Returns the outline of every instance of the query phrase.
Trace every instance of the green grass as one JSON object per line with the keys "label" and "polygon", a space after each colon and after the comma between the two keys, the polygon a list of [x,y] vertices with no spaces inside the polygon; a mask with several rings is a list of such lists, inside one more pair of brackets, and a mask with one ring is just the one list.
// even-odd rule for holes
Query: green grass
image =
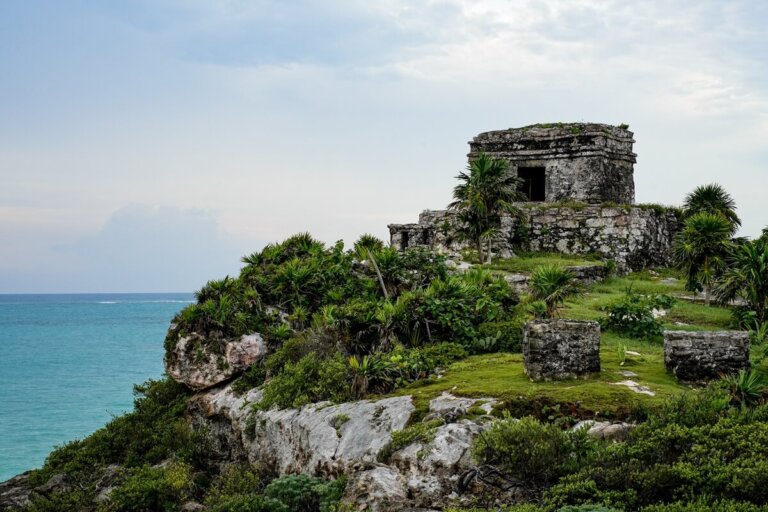
{"label": "green grass", "polygon": [[[412,394],[419,413],[426,411],[429,401],[445,391],[461,396],[498,398],[515,414],[538,414],[542,408],[559,404],[561,411],[569,410],[581,417],[632,418],[637,411],[651,411],[669,398],[690,388],[679,384],[664,368],[661,338],[641,340],[623,337],[613,332],[603,332],[601,342],[601,373],[587,379],[553,382],[532,382],[524,373],[522,355],[502,353],[472,356],[450,366],[441,378],[417,382],[397,391],[399,395]],[[673,296],[686,294],[683,280],[668,280],[677,274],[672,270],[658,270],[655,275],[649,272],[635,273],[591,286],[583,296],[568,301],[560,314],[565,319],[598,320],[605,316],[604,308],[622,298],[628,289],[645,294],[667,294]],[[678,300],[664,319],[665,329],[688,330],[716,330],[729,329],[730,309]],[[544,255],[540,254],[499,262],[519,272],[544,264],[594,264],[598,262],[561,255]],[[629,379],[655,392],[653,397],[635,392],[626,387],[612,384]],[[642,355],[627,355],[624,364],[620,365],[622,348]],[[627,377],[618,372],[633,371],[637,376]]]}
{"label": "green grass", "polygon": [[[651,276],[647,273],[636,273],[620,278],[611,278],[604,282],[592,286],[584,296],[566,302],[561,313],[562,317],[583,320],[598,320],[605,315],[604,308],[620,300],[628,290],[643,294],[666,294],[674,297],[688,294],[684,288],[684,281],[665,282],[662,277]],[[662,320],[665,329],[684,330],[721,330],[730,328],[731,309],[717,306],[707,306],[678,299],[676,303]]]}
{"label": "green grass", "polygon": [[[400,395],[413,394],[418,409],[425,409],[428,401],[446,391],[462,396],[473,397],[492,397],[522,408],[551,406],[557,403],[566,408],[573,407],[580,417],[592,417],[623,418],[633,415],[640,408],[648,410],[659,406],[668,398],[688,388],[677,383],[675,379],[664,370],[662,348],[657,344],[623,338],[611,333],[604,333],[602,338],[601,357],[602,370],[599,375],[584,379],[550,382],[532,382],[524,372],[522,354],[501,353],[473,356],[449,366],[443,378],[417,382],[396,392]],[[635,392],[626,387],[612,384],[629,379],[648,387],[657,394],[653,397]],[[619,344],[626,344],[627,350],[639,352],[641,356],[627,356],[624,366],[619,365]],[[628,370],[636,373],[637,377],[625,377],[618,372]],[[524,414],[539,412],[523,410]]]}
{"label": "green grass", "polygon": [[603,265],[605,263],[596,258],[587,258],[582,255],[571,255],[555,253],[520,253],[516,258],[502,259],[494,261],[490,264],[483,265],[484,268],[516,273],[529,273],[539,267],[543,266],[552,265],[560,267],[575,266],[592,266]]}

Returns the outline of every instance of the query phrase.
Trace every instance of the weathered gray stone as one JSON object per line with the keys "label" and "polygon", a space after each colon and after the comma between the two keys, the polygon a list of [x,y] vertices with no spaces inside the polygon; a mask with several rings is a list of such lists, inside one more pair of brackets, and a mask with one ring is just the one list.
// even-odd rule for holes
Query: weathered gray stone
{"label": "weathered gray stone", "polygon": [[30,504],[33,493],[33,490],[29,482],[29,477],[32,472],[26,472],[0,483],[0,510],[10,509],[11,510],[20,509]]}
{"label": "weathered gray stone", "polygon": [[700,383],[715,379],[726,374],[735,374],[740,370],[749,368],[749,338],[748,333],[741,331],[694,332],[684,331],[664,331],[664,357],[666,369],[674,374],[678,380],[685,382]]}
{"label": "weathered gray stone", "polygon": [[600,371],[600,325],[596,322],[557,319],[551,320],[528,321],[524,327],[523,350],[525,371],[532,380],[550,380],[576,378]]}
{"label": "weathered gray stone", "polygon": [[215,451],[231,461],[246,458],[253,463],[268,464],[281,474],[306,473],[321,476],[337,476],[347,472],[352,465],[361,462],[375,462],[380,451],[389,443],[392,431],[403,430],[415,409],[409,396],[389,398],[375,401],[365,400],[335,405],[326,402],[308,405],[299,409],[252,411],[251,405],[261,400],[261,391],[253,390],[243,396],[236,395],[229,386],[220,389],[199,395],[191,400],[189,412],[194,425],[207,429]]}
{"label": "weathered gray stone", "polygon": [[[522,203],[527,217],[526,222],[530,235],[525,249],[538,252],[559,252],[567,254],[597,254],[606,259],[615,261],[620,271],[641,269],[669,264],[671,260],[673,239],[681,224],[674,211],[638,206],[613,207],[609,208],[597,205],[571,206],[552,204]],[[404,225],[394,224],[389,226],[392,246],[401,249],[424,246],[447,251],[461,251],[469,246],[464,242],[460,242],[450,236],[457,221],[450,211],[425,211],[420,215],[418,224],[409,224],[406,233],[402,230]],[[517,221],[504,216],[501,227],[493,241],[494,256],[511,252]],[[607,268],[600,266],[571,269],[586,280],[596,281],[604,279]],[[416,236],[416,231],[426,233]],[[613,215],[604,215],[609,210]]]}
{"label": "weathered gray stone", "polygon": [[578,430],[582,428],[587,428],[589,435],[597,439],[617,441],[624,441],[635,426],[635,425],[622,422],[600,422],[592,420],[586,420],[577,423],[572,430]]}
{"label": "weathered gray stone", "polygon": [[470,147],[469,160],[475,159],[481,152],[496,158],[507,160],[512,170],[523,176],[521,169],[537,170],[543,174],[543,201],[552,202],[567,200],[575,200],[590,203],[599,203],[609,201],[621,204],[631,204],[634,200],[633,166],[637,157],[632,151],[633,133],[622,127],[591,123],[558,123],[546,125],[541,124],[519,128],[480,133],[469,142]]}
{"label": "weathered gray stone", "polygon": [[173,349],[165,356],[165,365],[168,375],[178,382],[182,383],[195,390],[207,389],[230,379],[238,375],[267,354],[268,348],[266,343],[258,333],[243,336],[236,340],[222,342],[205,340],[202,336],[194,333],[187,336],[180,337]]}

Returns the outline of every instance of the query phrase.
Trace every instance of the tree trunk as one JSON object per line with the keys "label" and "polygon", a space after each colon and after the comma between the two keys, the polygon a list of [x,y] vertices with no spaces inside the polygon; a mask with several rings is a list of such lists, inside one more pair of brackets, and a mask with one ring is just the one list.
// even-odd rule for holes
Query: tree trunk
{"label": "tree trunk", "polygon": [[482,240],[478,238],[476,241],[476,248],[478,255],[478,263],[482,264],[484,260],[484,256]]}
{"label": "tree trunk", "polygon": [[707,286],[705,286],[704,289],[705,300],[705,304],[708,308],[710,305],[711,300],[710,297],[710,288]]}
{"label": "tree trunk", "polygon": [[492,262],[492,241],[489,237],[488,244],[488,249],[486,263],[489,264]]}

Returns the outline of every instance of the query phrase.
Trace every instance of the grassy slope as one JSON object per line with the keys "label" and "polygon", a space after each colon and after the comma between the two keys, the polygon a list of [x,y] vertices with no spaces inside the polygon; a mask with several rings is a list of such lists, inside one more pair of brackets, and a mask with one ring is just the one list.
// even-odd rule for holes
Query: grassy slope
{"label": "grassy slope", "polygon": [[586,266],[603,265],[604,263],[597,259],[574,255],[543,253],[521,253],[519,257],[494,261],[490,264],[483,265],[483,267],[493,270],[498,270],[515,273],[529,273],[539,266],[548,265],[555,265],[560,267],[575,266]]}
{"label": "grassy slope", "polygon": [[[626,417],[639,407],[647,410],[659,405],[669,397],[688,388],[680,385],[665,370],[663,364],[663,349],[661,339],[641,340],[626,338],[611,332],[604,332],[602,336],[601,356],[602,370],[599,375],[583,380],[542,383],[531,382],[523,372],[522,354],[494,354],[474,356],[451,365],[442,378],[419,382],[398,391],[398,394],[412,394],[422,409],[428,401],[446,390],[458,395],[477,397],[495,397],[512,404],[548,404],[557,403],[568,408],[578,404],[579,416]],[[563,318],[596,320],[604,316],[602,308],[620,299],[628,288],[640,293],[665,293],[671,295],[683,295],[684,281],[670,279],[670,272],[662,272],[662,276],[655,276],[648,273],[638,273],[592,286],[583,296],[568,302],[562,312]],[[700,330],[728,329],[730,314],[728,308],[708,307],[679,300],[664,319],[665,329]],[[573,265],[574,259],[558,255],[550,257],[536,255],[513,264],[519,269],[530,268],[547,263]],[[613,384],[629,379],[656,392],[653,397]],[[625,365],[620,365],[620,346],[641,356],[626,356]],[[638,375],[626,378],[618,372],[628,370]]]}

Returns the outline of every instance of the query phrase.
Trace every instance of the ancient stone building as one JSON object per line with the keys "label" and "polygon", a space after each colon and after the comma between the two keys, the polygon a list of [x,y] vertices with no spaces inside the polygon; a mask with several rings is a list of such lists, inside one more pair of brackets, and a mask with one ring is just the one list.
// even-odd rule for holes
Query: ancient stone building
{"label": "ancient stone building", "polygon": [[[482,133],[470,141],[469,161],[482,152],[508,160],[511,168],[522,180],[521,187],[530,200],[521,204],[526,214],[522,220],[506,217],[502,218],[501,227],[493,243],[494,254],[505,257],[511,255],[516,244],[526,250],[575,254],[596,254],[616,262],[619,270],[633,270],[670,264],[672,254],[672,240],[680,225],[676,210],[655,205],[635,205],[633,170],[636,155],[632,153],[633,133],[622,127],[588,123],[544,125]],[[462,250],[467,245],[454,238],[458,220],[452,212],[443,210],[427,210],[421,213],[417,223],[389,225],[391,246],[401,249],[423,246],[454,251]]]}
{"label": "ancient stone building", "polygon": [[579,201],[591,204],[607,202],[622,204],[634,204],[633,166],[637,157],[632,151],[633,133],[623,127],[590,123],[558,124],[540,124],[526,127],[480,133],[470,143],[469,161],[483,152],[493,157],[508,160],[511,168],[523,181],[522,189],[530,201],[540,202]]}

